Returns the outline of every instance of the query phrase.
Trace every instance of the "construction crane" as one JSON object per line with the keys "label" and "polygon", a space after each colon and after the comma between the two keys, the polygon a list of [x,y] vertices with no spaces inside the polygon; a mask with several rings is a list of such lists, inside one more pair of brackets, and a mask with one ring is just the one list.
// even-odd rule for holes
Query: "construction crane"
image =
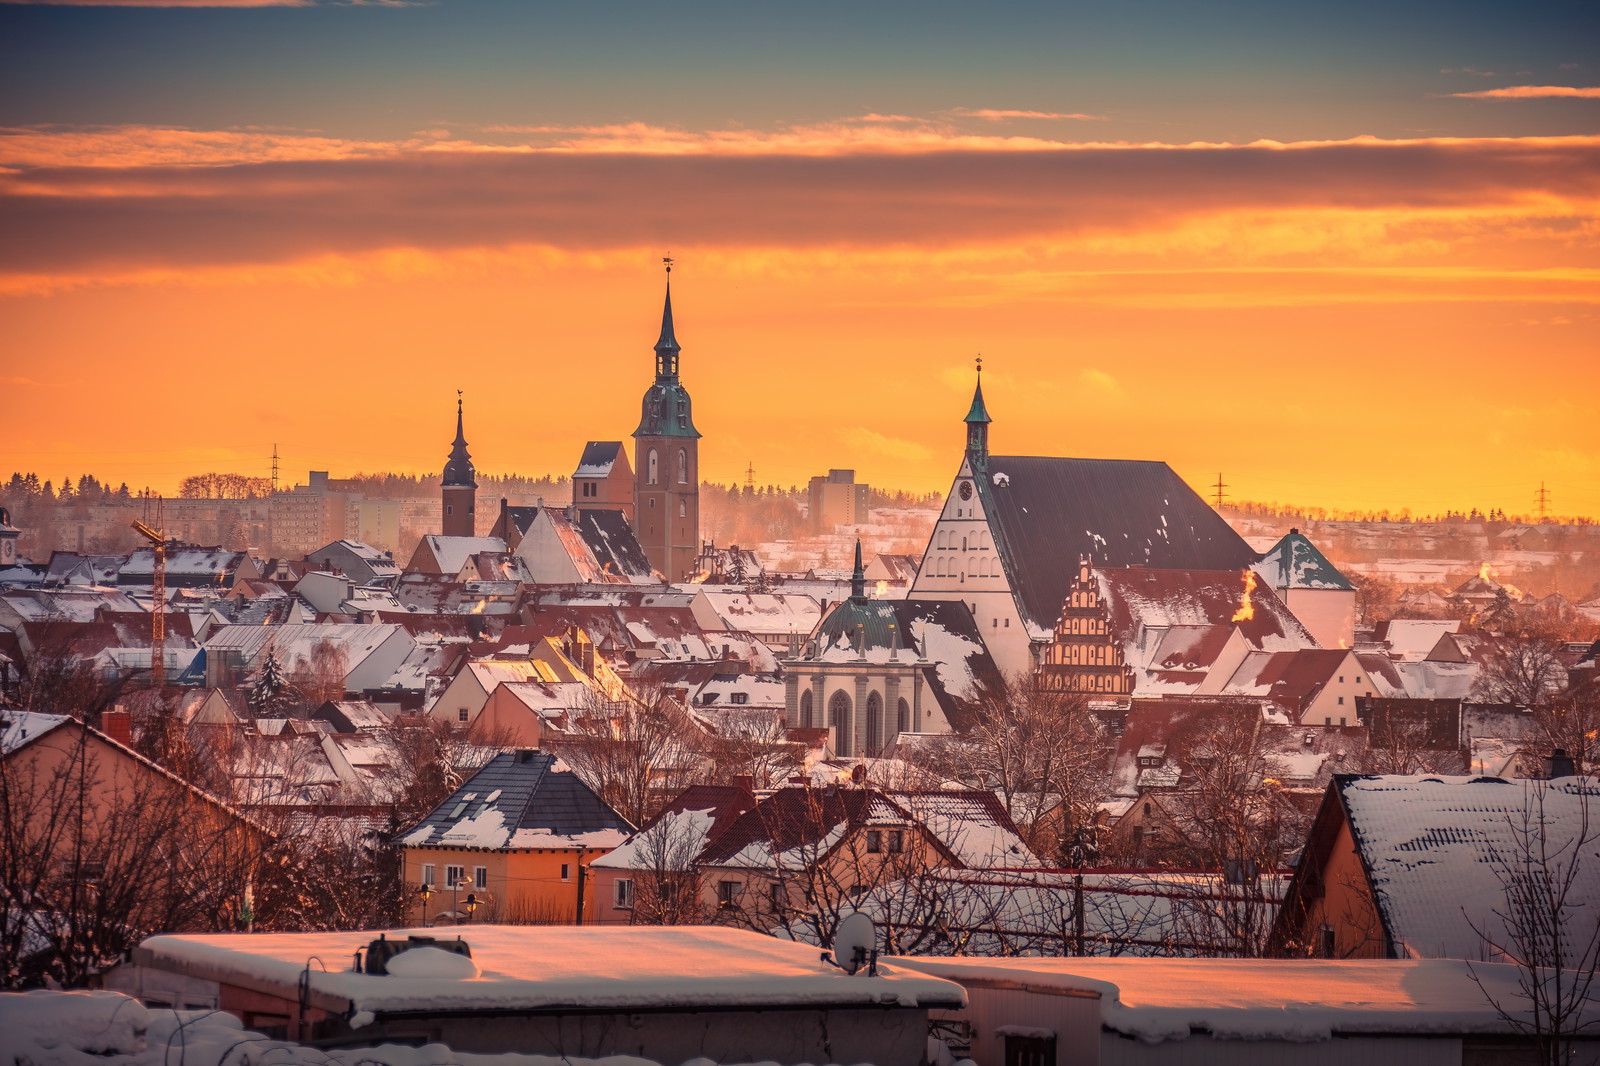
{"label": "construction crane", "polygon": [[[152,528],[141,520],[136,519],[131,525],[136,532],[152,542],[153,547],[151,647],[151,665],[150,670],[151,688],[159,690],[164,686],[164,650],[166,597],[165,593],[166,577],[166,539],[164,531]],[[159,500],[156,521],[160,524],[161,514]]]}

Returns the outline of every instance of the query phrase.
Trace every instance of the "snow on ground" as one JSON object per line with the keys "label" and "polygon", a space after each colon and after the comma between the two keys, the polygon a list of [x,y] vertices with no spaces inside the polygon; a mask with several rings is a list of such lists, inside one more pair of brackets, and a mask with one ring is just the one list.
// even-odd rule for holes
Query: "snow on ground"
{"label": "snow on ground", "polygon": [[[658,1066],[650,1060],[622,1055],[593,1059],[527,1054],[466,1054],[435,1043],[419,1047],[395,1045],[329,1050],[276,1040],[245,1030],[234,1016],[218,1011],[181,1011],[150,1009],[116,992],[34,992],[0,995],[0,1062],[45,1066],[235,1066],[511,1066]],[[704,1059],[683,1066],[715,1066]]]}

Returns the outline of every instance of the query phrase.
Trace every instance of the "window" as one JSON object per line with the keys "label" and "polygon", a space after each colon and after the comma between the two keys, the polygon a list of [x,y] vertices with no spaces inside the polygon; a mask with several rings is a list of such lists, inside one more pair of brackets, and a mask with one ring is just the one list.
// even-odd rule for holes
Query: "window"
{"label": "window", "polygon": [[742,881],[718,881],[718,905],[720,909],[732,909],[737,907],[742,893]]}
{"label": "window", "polygon": [[458,708],[458,721],[464,723],[469,721],[469,709],[465,707]]}
{"label": "window", "polygon": [[453,506],[446,504],[445,507],[445,514],[449,515],[453,514]]}
{"label": "window", "polygon": [[1345,697],[1340,695],[1337,699],[1338,705],[1345,705]]}
{"label": "window", "polygon": [[903,697],[897,701],[896,720],[897,733],[905,733],[909,731],[910,723],[909,707],[907,702]]}
{"label": "window", "polygon": [[486,889],[488,886],[488,871],[486,866],[474,866],[473,884],[476,889]]}
{"label": "window", "polygon": [[465,880],[465,871],[464,867],[455,865],[446,865],[445,881],[447,885],[456,886],[462,884]]}
{"label": "window", "polygon": [[687,517],[687,511],[686,500],[680,499],[679,506],[680,518]]}
{"label": "window", "polygon": [[904,849],[904,835],[902,830],[891,830],[888,834],[888,851],[891,853],[901,853]]}
{"label": "window", "polygon": [[424,864],[422,867],[422,883],[427,886],[434,886],[436,883],[436,866],[433,864]]}
{"label": "window", "polygon": [[833,739],[835,754],[847,757],[852,754],[853,729],[852,720],[852,701],[842,690],[832,695],[828,706],[829,728],[833,730]]}
{"label": "window", "polygon": [[884,745],[883,735],[883,705],[881,696],[874,692],[868,695],[866,710],[866,756],[874,757],[880,754]]}
{"label": "window", "polygon": [[632,879],[618,879],[614,886],[614,906],[619,909],[631,909],[634,904],[634,883]]}
{"label": "window", "polygon": [[659,460],[657,449],[650,449],[647,458],[647,483],[653,485],[658,484],[659,480],[659,474],[658,470]]}
{"label": "window", "polygon": [[562,863],[560,866],[560,877],[562,881],[571,881],[571,866],[567,863]]}
{"label": "window", "polygon": [[734,692],[730,694],[730,703],[737,705],[743,705],[748,703],[749,693],[741,692]]}
{"label": "window", "polygon": [[866,831],[866,852],[873,854],[878,854],[883,851],[882,840],[882,833],[880,830],[872,829]]}
{"label": "window", "polygon": [[689,483],[687,454],[685,449],[679,448],[677,455],[677,481],[681,484],[685,484]]}
{"label": "window", "polygon": [[800,719],[800,727],[809,729],[813,724],[813,695],[809,689],[801,694],[799,711]]}

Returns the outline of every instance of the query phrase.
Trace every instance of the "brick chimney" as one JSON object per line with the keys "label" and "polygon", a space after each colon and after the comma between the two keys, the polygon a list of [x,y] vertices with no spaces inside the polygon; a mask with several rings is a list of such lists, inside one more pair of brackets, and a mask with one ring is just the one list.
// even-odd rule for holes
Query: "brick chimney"
{"label": "brick chimney", "polygon": [[134,745],[131,724],[131,714],[119,707],[102,712],[100,719],[100,732],[118,743],[130,748]]}

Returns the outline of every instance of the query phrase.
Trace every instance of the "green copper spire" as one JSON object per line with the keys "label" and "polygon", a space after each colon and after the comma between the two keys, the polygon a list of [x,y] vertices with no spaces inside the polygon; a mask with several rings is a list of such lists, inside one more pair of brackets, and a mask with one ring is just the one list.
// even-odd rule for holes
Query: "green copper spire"
{"label": "green copper spire", "polygon": [[977,382],[971,407],[964,420],[967,425],[967,455],[972,461],[975,468],[986,466],[988,455],[987,432],[991,419],[986,409],[981,388],[982,356],[976,359],[977,375]]}

